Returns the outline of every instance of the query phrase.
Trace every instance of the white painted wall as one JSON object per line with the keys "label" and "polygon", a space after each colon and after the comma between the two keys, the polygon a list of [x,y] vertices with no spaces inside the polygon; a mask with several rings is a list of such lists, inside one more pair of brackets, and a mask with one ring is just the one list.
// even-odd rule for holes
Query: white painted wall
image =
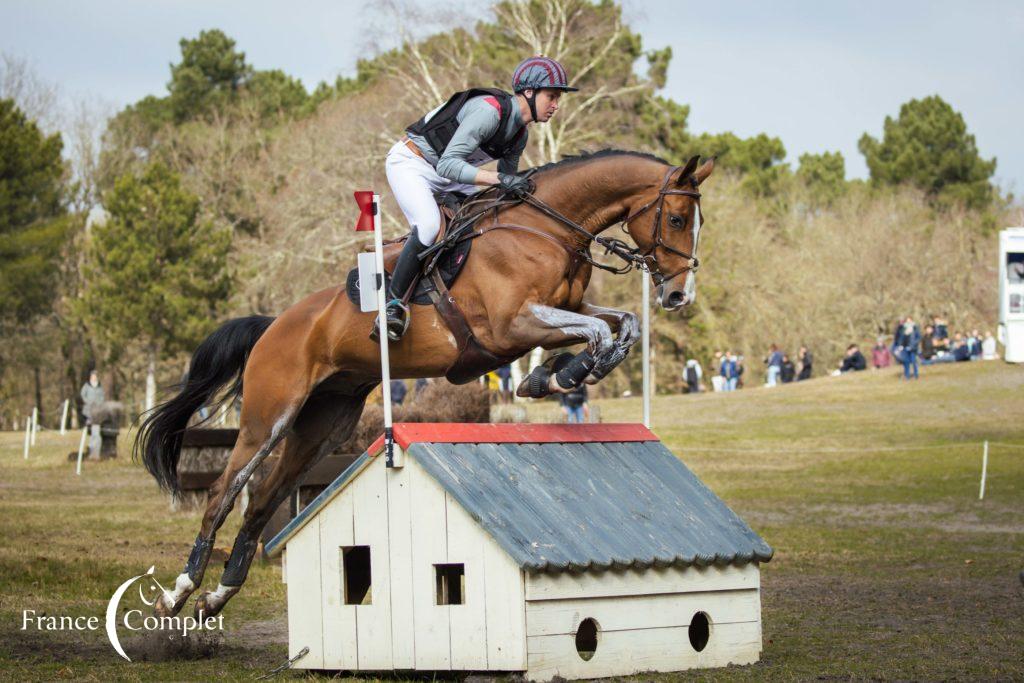
{"label": "white painted wall", "polygon": [[[621,597],[544,600],[527,603],[528,662],[527,678],[542,681],[557,676],[568,678],[592,678],[625,675],[648,671],[676,671],[692,668],[754,663],[759,659],[761,643],[759,590],[755,589],[699,592]],[[575,636],[580,623],[589,618],[595,620],[599,627],[597,647],[591,659],[583,660],[576,649]],[[691,645],[688,628],[692,617],[699,612],[707,614],[711,623],[709,641],[699,653]]]}
{"label": "white painted wall", "polygon": [[[310,653],[294,664],[296,668],[371,670],[410,669],[433,670],[526,670],[525,578],[521,570],[480,527],[411,456],[403,468],[388,470],[382,458],[373,461],[287,543],[290,656],[308,645]],[[355,545],[371,546],[372,605],[344,605],[341,547]],[[435,564],[465,564],[464,605],[436,605]]]}

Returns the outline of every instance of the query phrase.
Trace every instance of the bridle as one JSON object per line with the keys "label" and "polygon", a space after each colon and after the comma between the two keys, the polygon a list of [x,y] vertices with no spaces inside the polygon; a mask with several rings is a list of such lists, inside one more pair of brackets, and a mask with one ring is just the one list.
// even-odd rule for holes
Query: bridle
{"label": "bridle", "polygon": [[[694,236],[693,253],[687,253],[666,244],[663,238],[663,225],[662,216],[665,199],[667,195],[681,195],[697,199],[697,215],[700,215],[700,202],[701,194],[695,190],[669,189],[672,175],[682,167],[674,166],[667,170],[657,197],[627,216],[623,221],[623,229],[628,231],[629,222],[656,206],[651,235],[651,247],[644,251],[637,250],[636,255],[643,260],[644,266],[638,266],[651,273],[655,285],[661,285],[684,273],[697,271],[700,264],[699,259],[695,256],[698,225],[694,225]],[[667,277],[659,270],[654,253],[658,248],[688,260],[687,265]],[[695,189],[698,185],[696,179],[691,176],[689,181]]]}
{"label": "bridle", "polygon": [[[657,197],[622,219],[623,230],[628,232],[629,222],[656,206],[650,248],[631,247],[623,240],[593,234],[577,223],[528,192],[515,196],[508,195],[487,199],[481,197],[465,202],[453,218],[449,234],[420,255],[421,260],[431,259],[435,264],[437,258],[448,245],[464,239],[472,239],[492,230],[516,230],[530,233],[557,243],[575,257],[597,268],[616,274],[624,274],[635,268],[650,273],[655,285],[660,286],[684,273],[697,271],[700,263],[696,256],[668,245],[664,242],[662,217],[665,197],[671,195],[687,196],[696,199],[699,212],[701,194],[695,190],[669,189],[672,175],[684,167],[672,165],[666,172]],[[551,234],[525,226],[497,222],[500,208],[520,203],[525,203],[570,228],[585,239],[584,245],[575,250]],[[687,260],[687,265],[668,276],[663,274],[657,264],[655,253],[658,248]],[[597,261],[590,252],[591,242],[604,248],[606,255],[611,254],[625,261],[624,265],[617,267]],[[478,219],[493,212],[494,222],[474,231],[472,227]],[[698,182],[691,175],[688,180],[695,189]],[[697,225],[695,227],[693,252],[696,251]]]}

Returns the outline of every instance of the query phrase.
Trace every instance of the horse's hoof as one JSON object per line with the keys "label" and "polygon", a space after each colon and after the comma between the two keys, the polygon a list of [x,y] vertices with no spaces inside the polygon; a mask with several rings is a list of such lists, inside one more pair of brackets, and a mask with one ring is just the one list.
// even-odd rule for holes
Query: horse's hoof
{"label": "horse's hoof", "polygon": [[154,605],[154,615],[158,617],[172,617],[177,615],[187,600],[187,595],[176,603],[172,602],[168,597],[169,593],[163,591],[157,599]]}
{"label": "horse's hoof", "polygon": [[198,623],[207,618],[216,616],[221,611],[222,605],[219,606],[209,600],[210,591],[204,591],[197,599],[194,606],[194,617]]}
{"label": "horse's hoof", "polygon": [[516,391],[516,396],[527,398],[543,398],[554,393],[550,385],[552,376],[564,367],[574,358],[573,354],[566,352],[549,358],[542,364],[534,368],[527,377],[522,380]]}

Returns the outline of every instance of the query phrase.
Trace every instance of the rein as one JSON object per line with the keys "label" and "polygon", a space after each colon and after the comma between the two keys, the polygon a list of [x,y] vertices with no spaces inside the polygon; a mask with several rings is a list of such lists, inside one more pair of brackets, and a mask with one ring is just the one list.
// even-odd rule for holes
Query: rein
{"label": "rein", "polygon": [[[526,232],[556,243],[568,252],[570,257],[581,260],[594,267],[616,274],[624,274],[635,268],[650,273],[656,285],[661,285],[684,273],[697,270],[700,264],[695,255],[684,252],[664,243],[662,215],[665,197],[669,195],[683,195],[700,200],[701,194],[695,190],[669,189],[672,174],[683,167],[673,166],[667,170],[657,197],[624,218],[623,229],[628,230],[629,222],[656,207],[650,247],[645,250],[638,247],[631,247],[623,240],[596,235],[528,192],[519,197],[502,196],[473,198],[463,203],[451,220],[451,228],[447,236],[422,253],[420,257],[424,260],[435,256],[427,268],[428,272],[433,268],[438,257],[446,247],[465,239],[472,239],[492,230],[505,229]],[[585,239],[584,247],[574,248],[552,234],[526,226],[498,222],[497,217],[500,209],[523,203],[560,222]],[[655,252],[658,248],[688,260],[687,265],[668,276],[664,275],[657,266]],[[625,261],[624,265],[617,267],[597,261],[590,252],[592,242],[604,248],[606,255],[611,254]],[[494,223],[476,230],[469,230],[479,219],[492,212],[494,216]],[[697,184],[691,177],[691,182],[695,188]]]}

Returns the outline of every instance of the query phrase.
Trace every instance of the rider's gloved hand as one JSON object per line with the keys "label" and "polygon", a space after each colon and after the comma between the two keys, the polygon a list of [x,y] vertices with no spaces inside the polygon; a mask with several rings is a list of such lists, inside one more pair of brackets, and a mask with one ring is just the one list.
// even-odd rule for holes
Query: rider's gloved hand
{"label": "rider's gloved hand", "polygon": [[532,191],[532,183],[527,177],[513,174],[499,173],[498,176],[501,189],[512,194],[518,196]]}

